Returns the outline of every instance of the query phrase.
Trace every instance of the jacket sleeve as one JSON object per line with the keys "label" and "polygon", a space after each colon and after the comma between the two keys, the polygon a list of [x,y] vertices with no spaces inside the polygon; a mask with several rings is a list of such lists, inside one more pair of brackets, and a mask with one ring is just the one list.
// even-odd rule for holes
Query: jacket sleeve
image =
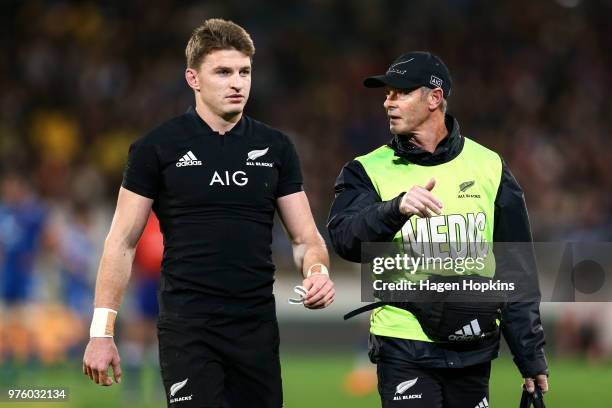
{"label": "jacket sleeve", "polygon": [[[545,339],[540,317],[539,304],[539,290],[536,290],[537,298],[530,297],[529,301],[508,301],[502,311],[501,329],[512,353],[516,365],[524,378],[533,377],[537,374],[548,374],[547,363],[544,352]],[[494,242],[510,242],[531,243],[532,239],[529,221],[523,192],[504,161],[502,163],[502,173],[501,180],[495,203]],[[503,256],[497,264],[497,271],[503,273],[504,268],[522,274],[521,282],[538,285],[535,257],[532,245],[519,244],[511,247],[509,251],[514,251],[516,246],[519,256]]]}
{"label": "jacket sleeve", "polygon": [[361,242],[382,242],[391,241],[397,232],[398,232],[409,218],[398,210],[403,193],[388,201],[382,201],[361,163],[357,161],[351,161],[344,166],[336,181],[335,188],[335,198],[330,211],[327,227],[334,248],[341,257],[352,262],[361,262]]}

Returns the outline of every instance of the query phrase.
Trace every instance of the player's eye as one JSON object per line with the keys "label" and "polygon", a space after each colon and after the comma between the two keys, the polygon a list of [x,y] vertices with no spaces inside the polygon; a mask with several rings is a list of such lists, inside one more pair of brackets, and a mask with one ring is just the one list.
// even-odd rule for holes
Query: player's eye
{"label": "player's eye", "polygon": [[216,73],[220,75],[225,76],[229,75],[231,73],[229,69],[221,68],[223,69],[220,69],[216,70]]}
{"label": "player's eye", "polygon": [[240,75],[242,76],[246,76],[250,75],[251,72],[250,69],[244,69],[240,71]]}
{"label": "player's eye", "polygon": [[389,98],[396,98],[402,95],[401,94],[398,90],[387,90],[385,93],[386,97]]}
{"label": "player's eye", "polygon": [[410,94],[410,91],[405,89],[386,89],[385,92],[386,97],[404,97],[409,94]]}

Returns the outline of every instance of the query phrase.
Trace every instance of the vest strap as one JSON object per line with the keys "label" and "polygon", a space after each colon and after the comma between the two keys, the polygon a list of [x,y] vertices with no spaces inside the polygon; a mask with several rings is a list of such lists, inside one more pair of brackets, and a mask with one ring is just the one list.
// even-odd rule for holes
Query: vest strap
{"label": "vest strap", "polygon": [[369,304],[356,309],[344,315],[344,320],[347,320],[355,316],[360,314],[377,308],[388,304],[388,302],[375,302],[370,304]]}

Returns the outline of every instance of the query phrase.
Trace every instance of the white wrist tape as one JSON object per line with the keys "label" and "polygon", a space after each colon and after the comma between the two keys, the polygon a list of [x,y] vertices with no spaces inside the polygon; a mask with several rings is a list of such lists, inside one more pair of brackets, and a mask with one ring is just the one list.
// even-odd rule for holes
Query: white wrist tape
{"label": "white wrist tape", "polygon": [[307,274],[307,278],[311,276],[312,274],[319,273],[329,276],[328,268],[324,265],[319,263],[320,264],[314,264],[309,267]]}
{"label": "white wrist tape", "polygon": [[114,326],[117,314],[117,311],[107,308],[95,308],[90,328],[90,337],[113,337],[114,333]]}

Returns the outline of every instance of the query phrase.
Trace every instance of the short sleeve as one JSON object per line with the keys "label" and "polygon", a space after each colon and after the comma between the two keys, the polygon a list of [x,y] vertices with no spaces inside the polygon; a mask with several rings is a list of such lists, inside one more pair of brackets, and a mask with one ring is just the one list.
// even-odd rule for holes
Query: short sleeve
{"label": "short sleeve", "polygon": [[135,193],[148,198],[154,199],[158,196],[160,175],[159,162],[154,146],[145,144],[141,141],[137,141],[130,146],[127,164],[124,173],[122,185],[125,188]]}
{"label": "short sleeve", "polygon": [[282,162],[280,168],[280,172],[276,192],[276,198],[280,197],[298,192],[303,190],[303,180],[300,165],[299,158],[293,144],[289,138],[285,136],[285,143],[281,154]]}

